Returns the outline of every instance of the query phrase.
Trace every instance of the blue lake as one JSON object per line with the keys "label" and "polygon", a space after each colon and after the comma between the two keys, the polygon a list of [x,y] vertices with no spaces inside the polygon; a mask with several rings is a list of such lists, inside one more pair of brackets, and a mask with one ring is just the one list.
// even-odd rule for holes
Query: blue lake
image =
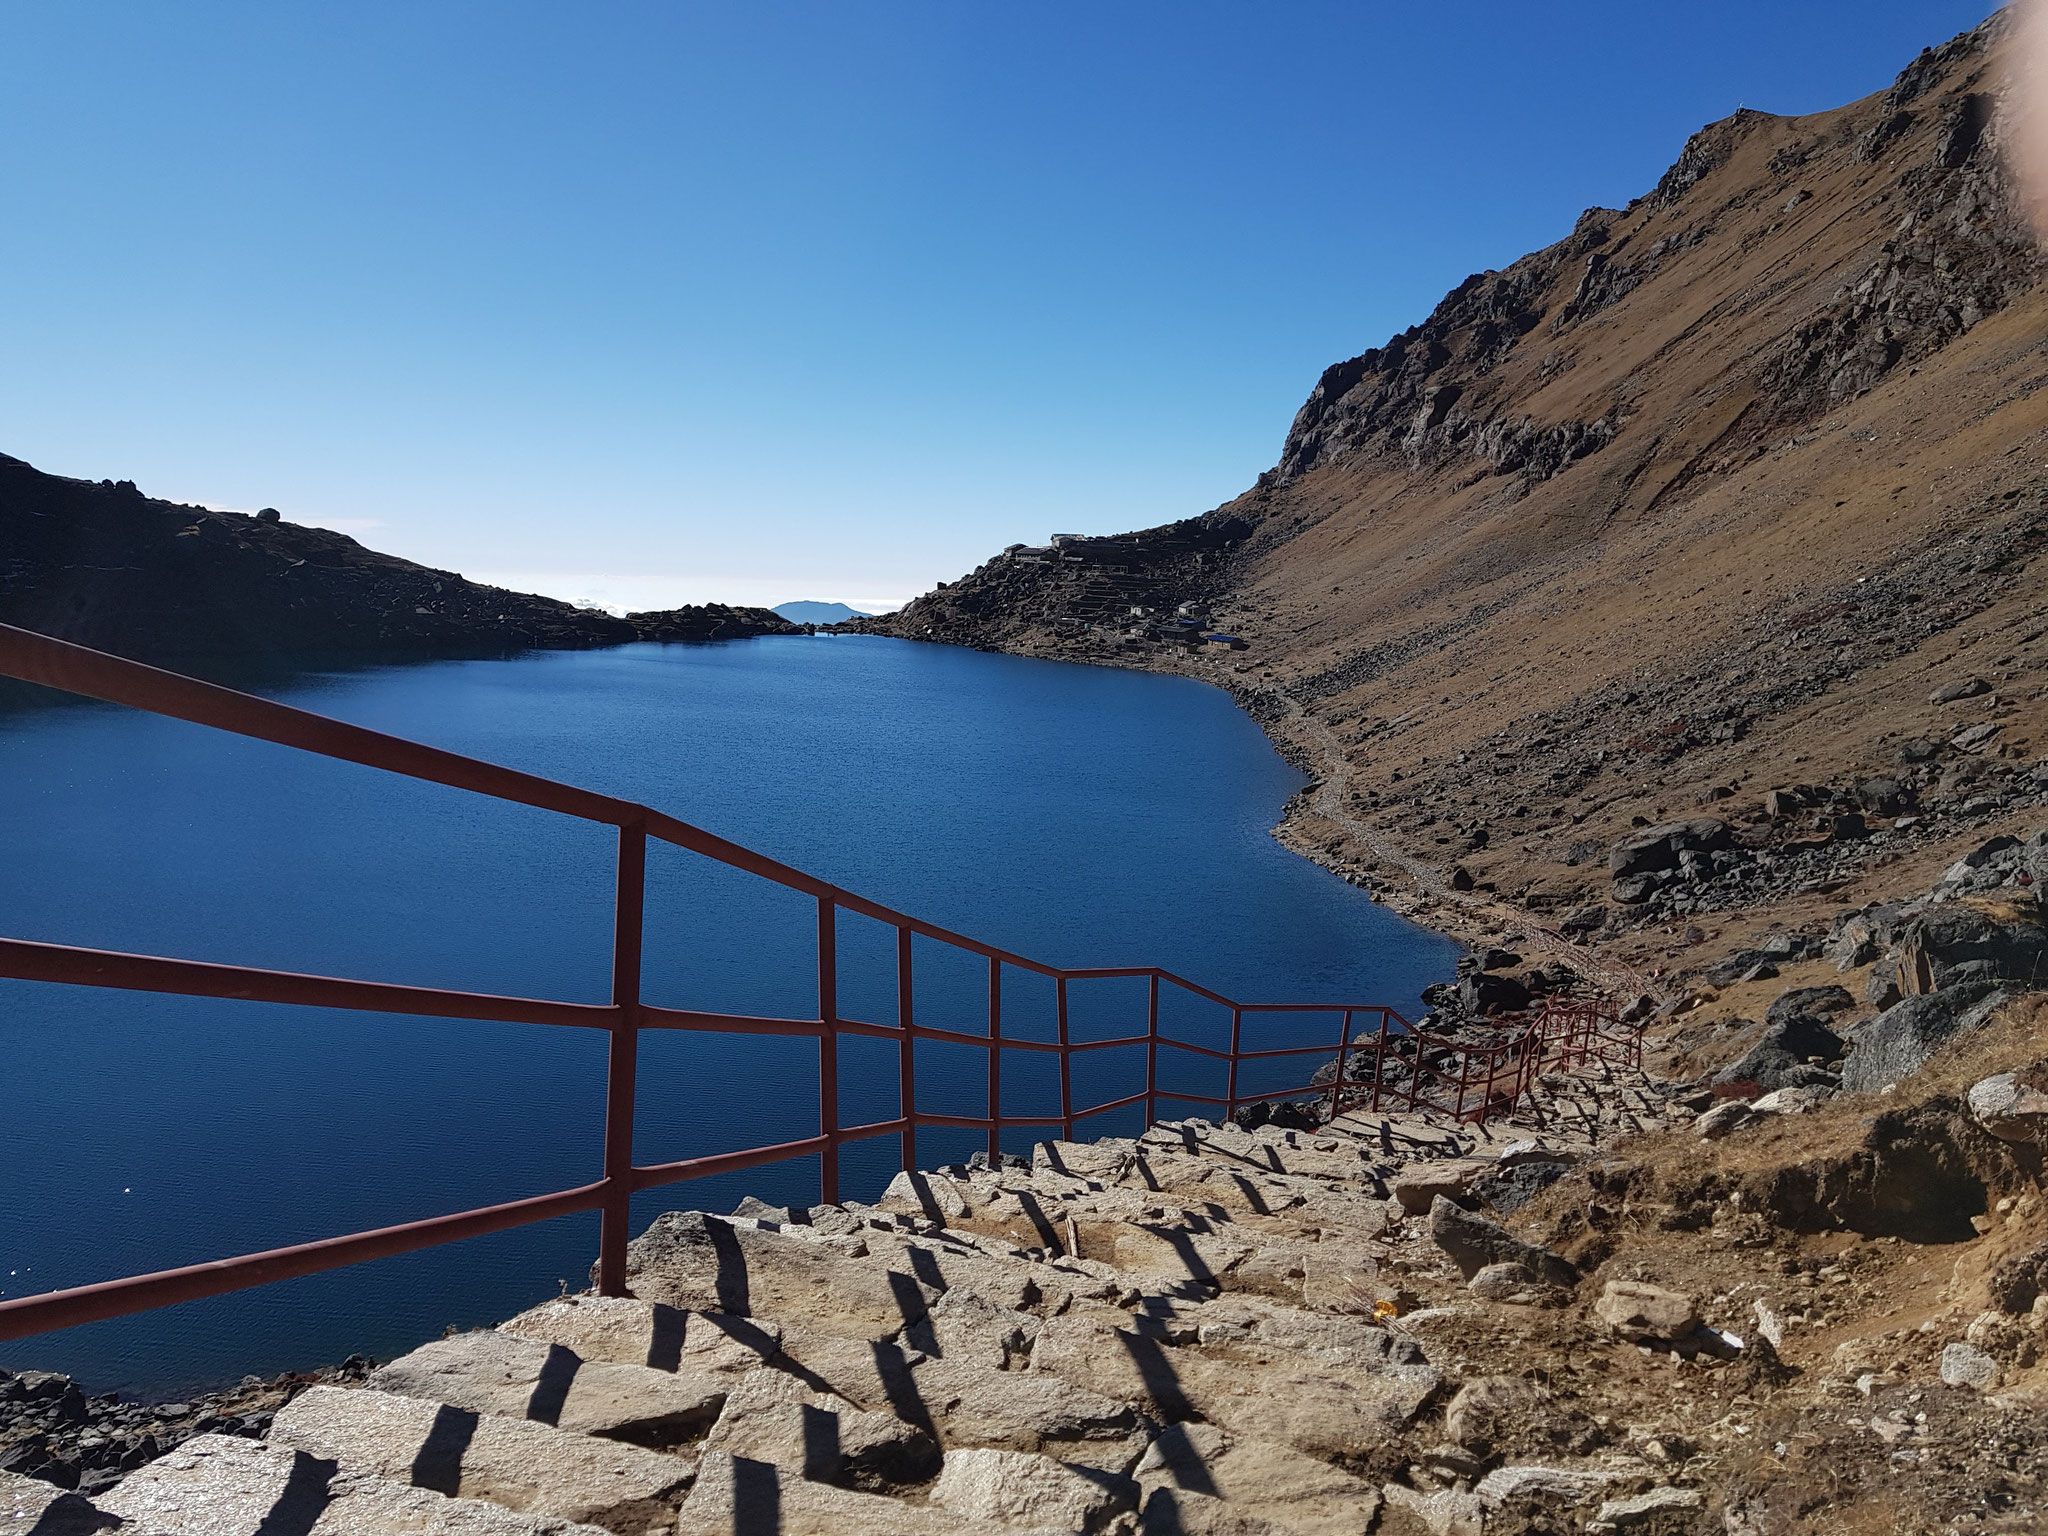
{"label": "blue lake", "polygon": [[[825,637],[562,653],[301,675],[267,692],[302,707],[652,805],[871,898],[1062,967],[1159,964],[1243,1001],[1384,1001],[1412,1014],[1419,988],[1450,973],[1456,950],[1275,843],[1269,830],[1302,780],[1222,691],[1184,680],[871,638]],[[424,1019],[0,981],[0,1295],[17,1296],[390,1224],[590,1182],[599,1175],[605,1040],[586,1030]],[[105,705],[0,714],[0,935],[148,953],[594,1003],[607,1001],[614,844],[612,830]],[[446,1328],[490,1323],[587,1279],[598,1219],[589,1214],[283,1284],[0,1346],[0,1365],[71,1371],[91,1389],[167,1393],[369,1353],[385,1359]],[[808,899],[663,845],[651,844],[645,997],[665,1006],[815,1017],[815,907]],[[801,1137],[817,1128],[815,1041],[651,1032],[642,1039],[636,1160],[644,1164]],[[634,1227],[666,1208],[729,1209],[743,1193],[807,1205],[818,1197],[815,1160],[643,1193]],[[985,1028],[986,963],[917,941],[918,1020],[972,1031]],[[893,930],[841,916],[841,1014],[894,1022]],[[928,1042],[918,1049],[920,1110],[974,1115],[986,1104],[983,1052]],[[894,1044],[844,1041],[842,1122],[882,1121],[898,1113]],[[1144,982],[1074,983],[1075,1038],[1143,1032]],[[1076,1103],[1102,1102],[1142,1086],[1142,1052],[1115,1049],[1076,1069]],[[1006,1055],[1005,1113],[1057,1110],[1050,1057]],[[1012,974],[1003,997],[1005,1032],[1045,1039],[1053,1029],[1051,984]],[[846,1149],[841,1194],[873,1199],[899,1157],[893,1136]],[[1334,1017],[1247,1024],[1247,1045],[1335,1041]],[[1179,1037],[1221,1044],[1226,1015],[1200,1004],[1162,1018]],[[964,1160],[982,1133],[925,1130],[920,1161]],[[1221,1073],[1184,1057],[1168,1080],[1193,1092],[1221,1093]],[[1135,1132],[1136,1110],[1084,1123],[1082,1135]]]}

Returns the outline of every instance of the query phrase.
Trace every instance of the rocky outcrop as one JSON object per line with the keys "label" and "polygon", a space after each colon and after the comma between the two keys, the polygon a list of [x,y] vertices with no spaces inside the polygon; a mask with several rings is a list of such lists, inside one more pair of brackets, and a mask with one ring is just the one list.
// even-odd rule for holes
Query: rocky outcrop
{"label": "rocky outcrop", "polygon": [[763,635],[788,635],[809,633],[807,626],[788,620],[765,608],[739,607],[713,603],[660,611],[629,613],[625,618],[643,641],[695,643],[751,638]]}

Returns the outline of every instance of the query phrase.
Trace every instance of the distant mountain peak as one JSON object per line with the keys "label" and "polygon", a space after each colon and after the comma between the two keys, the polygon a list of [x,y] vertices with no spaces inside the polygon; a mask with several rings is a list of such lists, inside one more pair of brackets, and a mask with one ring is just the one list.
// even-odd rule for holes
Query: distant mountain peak
{"label": "distant mountain peak", "polygon": [[771,612],[793,623],[834,624],[855,618],[869,616],[863,611],[838,602],[804,600],[788,602],[774,607]]}

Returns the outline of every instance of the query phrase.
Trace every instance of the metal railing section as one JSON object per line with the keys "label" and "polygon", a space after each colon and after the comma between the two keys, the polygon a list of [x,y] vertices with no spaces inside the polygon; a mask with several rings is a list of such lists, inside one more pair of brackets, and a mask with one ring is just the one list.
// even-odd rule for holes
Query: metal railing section
{"label": "metal railing section", "polygon": [[[1506,1042],[1477,1046],[1415,1032],[1395,1010],[1376,1004],[1242,1004],[1160,967],[1058,968],[903,914],[650,808],[343,722],[1,624],[0,675],[618,828],[610,1003],[597,1005],[374,982],[0,938],[0,977],[201,997],[596,1030],[608,1034],[602,1175],[593,1183],[503,1204],[252,1254],[0,1302],[1,1341],[352,1265],[587,1210],[600,1212],[598,1287],[603,1295],[625,1295],[631,1198],[638,1191],[811,1155],[819,1157],[821,1202],[839,1201],[839,1149],[851,1142],[897,1134],[906,1170],[917,1167],[917,1131],[937,1127],[983,1129],[993,1159],[1005,1128],[1056,1126],[1070,1140],[1079,1121],[1139,1104],[1149,1125],[1163,1100],[1220,1108],[1226,1118],[1247,1104],[1325,1092],[1327,1084],[1241,1092],[1243,1062],[1332,1053],[1331,1045],[1244,1050],[1245,1016],[1318,1012],[1340,1016],[1333,1109],[1351,1093],[1345,1064],[1372,1052],[1369,1104],[1440,1109],[1468,1122],[1508,1112],[1528,1088],[1546,1036],[1540,1020]],[[651,837],[812,897],[816,904],[816,1018],[757,1017],[654,1006],[641,997],[647,846]],[[816,1038],[820,1112],[817,1134],[787,1142],[645,1166],[632,1160],[638,1039],[646,1029]],[[989,977],[986,1034],[919,1024],[913,1004],[912,939],[919,936],[985,958]],[[896,930],[897,1018],[887,1025],[840,1016],[837,941],[840,912],[871,918]],[[897,1041],[900,1114],[886,1121],[848,1126],[838,1123],[838,1038],[851,1035]],[[976,1116],[917,1110],[914,1043],[921,1040],[977,1047],[987,1052],[986,1111]],[[1146,1031],[1104,1041],[1069,1038],[1068,985],[1109,977],[1147,980]],[[1072,1058],[1085,1052],[1140,1046],[1146,1055],[1143,1091],[1079,1108],[1073,1100]],[[1056,1115],[1004,1115],[1000,1093],[1005,1052],[1055,1054],[1060,1103]],[[1002,989],[1005,967],[1054,981],[1058,1036],[1047,1042],[1003,1034]],[[1164,986],[1229,1010],[1228,1051],[1168,1036],[1159,1026]],[[1161,1051],[1225,1063],[1226,1087],[1221,1098],[1160,1086]],[[1370,1046],[1353,1039],[1359,1018],[1372,1020]]]}

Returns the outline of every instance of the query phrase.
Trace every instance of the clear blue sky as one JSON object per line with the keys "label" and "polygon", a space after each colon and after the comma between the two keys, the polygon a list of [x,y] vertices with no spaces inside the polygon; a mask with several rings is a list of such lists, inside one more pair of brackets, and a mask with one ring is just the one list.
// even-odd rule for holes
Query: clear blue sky
{"label": "clear blue sky", "polygon": [[484,578],[632,607],[701,599],[901,601],[1013,540],[1142,526],[1207,510],[1266,468],[1319,369],[1417,321],[1449,285],[1563,235],[1580,209],[1647,191],[1692,130],[1741,106],[1799,114],[1878,90],[1916,51],[1982,19],[1983,0],[1807,0],[1395,3],[1234,0],[631,3],[0,0],[0,449],[67,475],[135,478],[147,492],[341,527],[378,547]]}

